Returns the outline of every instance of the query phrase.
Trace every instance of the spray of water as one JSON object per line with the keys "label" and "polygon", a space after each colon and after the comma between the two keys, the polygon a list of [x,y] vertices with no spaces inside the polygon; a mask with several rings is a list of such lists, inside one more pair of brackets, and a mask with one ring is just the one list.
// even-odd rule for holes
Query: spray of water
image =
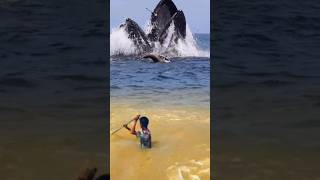
{"label": "spray of water", "polygon": [[129,36],[128,33],[123,29],[125,28],[116,28],[111,31],[110,38],[110,54],[111,56],[124,55],[131,55],[135,54],[137,50],[136,49],[132,40],[127,37]]}
{"label": "spray of water", "polygon": [[204,50],[200,48],[199,47],[197,44],[195,39],[190,29],[187,24],[186,33],[186,37],[183,41],[183,39],[179,39],[177,44],[176,45],[176,49],[178,50],[179,56],[186,56],[203,57],[210,57],[210,53],[209,50]]}
{"label": "spray of water", "polygon": [[[194,37],[188,25],[186,27],[186,39],[179,39],[177,43],[172,41],[172,35],[173,37],[175,32],[174,29],[174,24],[172,23],[167,31],[167,37],[161,45],[159,42],[155,42],[153,52],[155,53],[164,54],[169,57],[209,57],[211,53],[207,50],[203,50],[198,46]],[[135,47],[133,41],[127,37],[128,35],[124,28],[120,28],[113,29],[110,35],[110,56],[125,55],[134,55],[139,53]],[[148,22],[145,27],[145,32],[149,33],[151,26]]]}

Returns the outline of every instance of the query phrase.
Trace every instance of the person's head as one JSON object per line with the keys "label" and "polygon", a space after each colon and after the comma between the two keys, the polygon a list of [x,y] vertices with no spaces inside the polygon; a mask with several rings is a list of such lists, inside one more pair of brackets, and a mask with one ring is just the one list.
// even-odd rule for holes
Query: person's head
{"label": "person's head", "polygon": [[140,117],[140,120],[139,118],[141,128],[148,128],[149,120],[147,117]]}

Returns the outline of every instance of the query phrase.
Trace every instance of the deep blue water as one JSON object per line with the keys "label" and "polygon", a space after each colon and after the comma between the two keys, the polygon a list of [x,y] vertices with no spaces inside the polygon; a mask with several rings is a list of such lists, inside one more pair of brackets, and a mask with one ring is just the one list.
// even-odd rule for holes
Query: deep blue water
{"label": "deep blue water", "polygon": [[[149,60],[145,60],[134,57],[113,57],[110,64],[111,82],[110,92],[112,98],[125,98],[139,100],[144,99],[144,101],[150,100],[150,103],[168,103],[183,104],[191,102],[197,104],[205,103],[208,104],[210,100],[209,94],[210,80],[210,61],[209,57],[182,57],[172,58],[170,63],[166,63],[162,64],[158,63],[153,63]],[[209,49],[210,45],[210,34],[197,34],[195,38],[200,49]]]}

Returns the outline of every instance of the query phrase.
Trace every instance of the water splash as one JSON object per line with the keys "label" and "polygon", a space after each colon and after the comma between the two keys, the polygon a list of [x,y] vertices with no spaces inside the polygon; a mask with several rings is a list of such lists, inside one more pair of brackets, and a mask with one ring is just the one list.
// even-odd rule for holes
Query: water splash
{"label": "water splash", "polygon": [[180,56],[185,56],[202,57],[210,57],[210,51],[201,49],[197,44],[195,39],[190,29],[187,24],[186,31],[186,37],[183,41],[183,39],[179,39],[177,44],[176,47],[178,50]]}
{"label": "water splash", "polygon": [[[186,39],[179,39],[177,43],[173,42],[172,39],[175,33],[174,28],[173,22],[168,29],[167,36],[162,45],[158,42],[154,43],[153,53],[164,54],[169,57],[210,57],[210,51],[202,49],[198,46],[196,41],[188,25],[186,27]],[[124,55],[128,56],[133,55],[138,55],[139,53],[134,44],[132,40],[128,38],[128,33],[124,29],[119,27],[112,30],[110,36],[110,55],[113,56]],[[145,28],[145,32],[149,32],[151,28],[150,23],[146,23]]]}
{"label": "water splash", "polygon": [[116,28],[111,31],[110,38],[110,54],[111,56],[124,55],[132,55],[136,53],[137,51],[137,50],[132,40],[127,37],[129,36],[128,34],[125,30],[124,28]]}

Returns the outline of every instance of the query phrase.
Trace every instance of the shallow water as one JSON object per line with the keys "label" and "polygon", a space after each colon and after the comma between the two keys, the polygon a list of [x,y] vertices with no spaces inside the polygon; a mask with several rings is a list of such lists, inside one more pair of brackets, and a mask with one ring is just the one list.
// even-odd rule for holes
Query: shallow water
{"label": "shallow water", "polygon": [[[209,179],[210,175],[210,111],[209,107],[210,101],[210,61],[209,57],[177,57],[171,58],[171,62],[163,64],[159,63],[153,63],[149,60],[143,59],[136,57],[112,57],[111,62],[111,89],[110,93],[111,97],[111,117],[110,124],[111,130],[116,129],[137,114],[141,114],[150,118],[150,126],[154,147],[150,150],[141,150],[137,139],[125,130],[122,130],[110,137],[111,179],[138,179],[142,178],[147,179],[157,179],[161,180],[166,179],[172,180],[181,179]],[[196,35],[197,39],[197,44],[203,49],[209,48],[209,35]]]}
{"label": "shallow water", "polygon": [[116,100],[111,102],[111,129],[117,128],[137,114],[145,115],[150,119],[150,123],[149,127],[152,133],[153,147],[149,150],[141,150],[139,147],[139,141],[124,128],[110,137],[111,169],[111,179],[135,179],[143,178],[160,180],[167,179],[173,180],[180,179],[209,179],[210,173],[210,112],[209,107],[201,107],[175,106],[164,106],[151,104],[147,106],[137,103],[131,102],[127,100]]}

